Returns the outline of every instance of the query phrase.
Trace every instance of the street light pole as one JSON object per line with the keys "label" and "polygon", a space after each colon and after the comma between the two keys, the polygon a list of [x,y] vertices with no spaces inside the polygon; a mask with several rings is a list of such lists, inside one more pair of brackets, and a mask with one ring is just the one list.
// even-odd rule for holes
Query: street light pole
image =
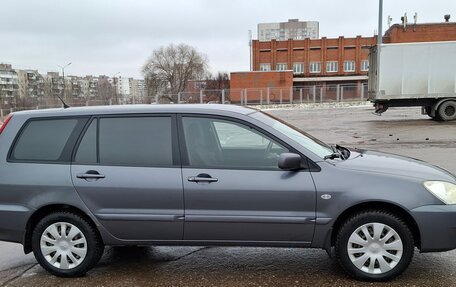
{"label": "street light pole", "polygon": [[65,68],[71,65],[72,64],[71,62],[63,66],[58,65],[61,69],[62,70],[63,84],[63,98],[66,99],[65,88],[65,76],[64,72]]}
{"label": "street light pole", "polygon": [[380,45],[382,44],[382,26],[383,8],[383,0],[379,0],[379,8],[378,25],[378,33],[377,44]]}
{"label": "street light pole", "polygon": [[254,70],[252,68],[253,64],[252,59],[252,30],[249,30],[249,48],[250,52],[249,50],[250,60],[250,71]]}
{"label": "street light pole", "polygon": [[383,0],[379,0],[378,30],[377,41],[376,62],[376,83],[375,92],[377,96],[379,92],[379,86],[380,66],[380,61],[381,57],[380,57],[382,41],[382,28],[383,8]]}

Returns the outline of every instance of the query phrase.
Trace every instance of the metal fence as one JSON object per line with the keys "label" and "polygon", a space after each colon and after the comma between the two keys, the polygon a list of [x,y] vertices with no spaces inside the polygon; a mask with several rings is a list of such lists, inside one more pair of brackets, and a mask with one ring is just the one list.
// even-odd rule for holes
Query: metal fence
{"label": "metal fence", "polygon": [[[286,88],[256,88],[240,89],[202,90],[191,92],[182,92],[178,94],[159,94],[149,97],[122,96],[118,95],[102,98],[83,98],[67,97],[64,99],[67,104],[71,106],[117,105],[122,104],[148,104],[173,103],[177,104],[206,103],[216,103],[246,105],[265,105],[298,104],[359,101],[365,100],[367,96],[367,84],[328,84],[323,86],[318,85]],[[20,98],[16,97],[14,98],[4,98],[0,99],[0,115],[2,118],[9,113],[14,111],[60,107],[63,105],[57,97],[42,97]]]}
{"label": "metal fence", "polygon": [[258,88],[236,89],[210,90],[203,90],[192,92],[182,92],[178,94],[159,94],[155,96],[153,102],[162,103],[170,102],[175,103],[221,103],[245,105],[295,104],[314,103],[333,102],[356,101],[365,100],[367,93],[367,84],[329,84],[322,86],[317,85],[285,88]]}

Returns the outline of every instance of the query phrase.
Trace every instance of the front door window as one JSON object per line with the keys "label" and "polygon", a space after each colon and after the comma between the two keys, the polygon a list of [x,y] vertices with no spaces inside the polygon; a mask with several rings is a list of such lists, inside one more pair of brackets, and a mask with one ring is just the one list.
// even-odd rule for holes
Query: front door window
{"label": "front door window", "polygon": [[184,117],[183,122],[184,132],[189,160],[189,165],[206,168],[211,167],[241,169],[278,169],[277,165],[280,154],[289,151],[288,149],[254,129],[243,124],[219,119],[207,118]]}

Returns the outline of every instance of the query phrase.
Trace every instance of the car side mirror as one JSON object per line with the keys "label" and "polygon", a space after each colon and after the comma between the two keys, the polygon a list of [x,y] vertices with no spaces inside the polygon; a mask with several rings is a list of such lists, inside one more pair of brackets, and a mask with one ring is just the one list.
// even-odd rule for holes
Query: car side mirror
{"label": "car side mirror", "polygon": [[300,155],[293,153],[281,153],[279,157],[278,163],[278,167],[283,170],[290,170],[290,171],[294,170],[298,170],[302,168],[302,158]]}

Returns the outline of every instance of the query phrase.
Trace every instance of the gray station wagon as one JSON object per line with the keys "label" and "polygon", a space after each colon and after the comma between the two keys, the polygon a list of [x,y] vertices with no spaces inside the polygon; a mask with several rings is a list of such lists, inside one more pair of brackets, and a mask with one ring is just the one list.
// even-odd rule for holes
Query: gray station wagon
{"label": "gray station wagon", "polygon": [[131,106],[70,108],[19,112],[11,114],[0,128],[0,240],[23,243],[25,253],[32,252],[44,269],[57,276],[81,276],[98,263],[105,245],[198,245],[299,247],[322,248],[335,255],[345,271],[356,279],[376,281],[389,280],[404,271],[411,261],[416,246],[421,252],[444,251],[456,248],[456,177],[447,171],[418,160],[384,153],[327,145],[294,127],[261,111],[229,105],[137,105]]}

